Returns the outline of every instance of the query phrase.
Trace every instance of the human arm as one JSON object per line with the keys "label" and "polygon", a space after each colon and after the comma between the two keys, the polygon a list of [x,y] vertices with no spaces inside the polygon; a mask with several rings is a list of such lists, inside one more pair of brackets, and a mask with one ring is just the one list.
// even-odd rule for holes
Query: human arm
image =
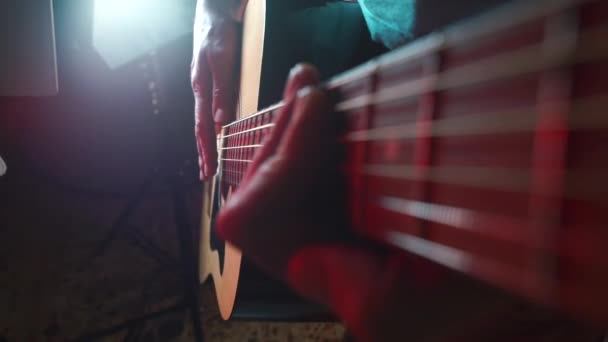
{"label": "human arm", "polygon": [[191,81],[195,103],[195,134],[199,155],[200,179],[207,179],[213,175],[217,167],[216,128],[233,120],[235,115],[235,94],[234,85],[236,77],[235,73],[237,60],[236,55],[240,41],[240,22],[247,0],[197,0],[196,11],[193,33],[193,54],[191,66]]}

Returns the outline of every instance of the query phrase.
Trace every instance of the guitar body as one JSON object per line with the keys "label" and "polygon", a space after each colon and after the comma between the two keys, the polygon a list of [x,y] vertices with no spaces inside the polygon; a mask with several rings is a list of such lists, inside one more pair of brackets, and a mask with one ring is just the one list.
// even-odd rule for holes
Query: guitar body
{"label": "guitar body", "polygon": [[[278,281],[268,277],[247,259],[238,248],[217,238],[214,232],[215,216],[234,189],[229,186],[222,186],[218,175],[214,179],[205,183],[201,228],[199,272],[201,283],[210,278],[213,282],[221,315],[225,319],[288,320],[297,320],[326,319],[327,315],[324,309],[305,301],[294,294],[284,285]],[[237,110],[237,119],[241,119],[258,110],[260,93],[263,75],[262,70],[264,64],[268,64],[264,59],[265,45],[273,43],[266,41],[267,0],[249,0],[244,16],[241,61],[241,72]]]}

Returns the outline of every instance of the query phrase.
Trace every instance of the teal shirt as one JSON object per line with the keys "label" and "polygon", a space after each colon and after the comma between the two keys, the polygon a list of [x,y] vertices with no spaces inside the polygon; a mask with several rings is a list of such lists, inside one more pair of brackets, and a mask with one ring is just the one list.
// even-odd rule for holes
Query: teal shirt
{"label": "teal shirt", "polygon": [[389,48],[394,48],[406,42],[412,35],[416,13],[416,7],[415,0],[359,0],[362,11],[373,40],[384,45]]}
{"label": "teal shirt", "polygon": [[508,2],[508,0],[470,0],[464,1],[442,0],[358,0],[373,40],[384,45],[389,48],[394,48],[407,42],[413,38],[420,36],[464,19]]}

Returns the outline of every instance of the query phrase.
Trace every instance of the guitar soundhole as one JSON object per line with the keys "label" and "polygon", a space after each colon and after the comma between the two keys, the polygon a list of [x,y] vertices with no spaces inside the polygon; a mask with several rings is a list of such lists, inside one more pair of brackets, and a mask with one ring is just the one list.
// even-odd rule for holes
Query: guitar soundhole
{"label": "guitar soundhole", "polygon": [[216,222],[217,214],[221,206],[221,191],[217,187],[213,195],[213,203],[211,223],[210,236],[210,240],[211,250],[218,250],[219,260],[219,265],[220,273],[223,273],[223,269],[225,256],[225,241],[220,238],[216,232]]}

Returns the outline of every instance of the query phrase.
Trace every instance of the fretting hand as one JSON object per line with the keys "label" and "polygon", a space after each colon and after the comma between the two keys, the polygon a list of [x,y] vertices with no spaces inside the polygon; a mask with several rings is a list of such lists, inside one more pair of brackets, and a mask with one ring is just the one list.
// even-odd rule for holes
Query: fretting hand
{"label": "fretting hand", "polygon": [[337,136],[330,119],[328,97],[318,87],[318,77],[315,69],[309,66],[297,66],[292,72],[284,94],[285,106],[278,115],[272,132],[255,158],[239,188],[227,202],[218,219],[219,234],[240,248],[266,270],[285,280],[302,295],[329,306],[362,341],[399,341],[405,338],[423,338],[459,334],[483,334],[488,322],[500,321],[499,317],[513,302],[502,294],[461,276],[446,271],[428,262],[395,252],[379,254],[375,249],[341,243],[328,243],[335,231],[348,224],[344,213],[335,209],[344,197],[330,184],[340,181],[328,171],[337,169]]}

